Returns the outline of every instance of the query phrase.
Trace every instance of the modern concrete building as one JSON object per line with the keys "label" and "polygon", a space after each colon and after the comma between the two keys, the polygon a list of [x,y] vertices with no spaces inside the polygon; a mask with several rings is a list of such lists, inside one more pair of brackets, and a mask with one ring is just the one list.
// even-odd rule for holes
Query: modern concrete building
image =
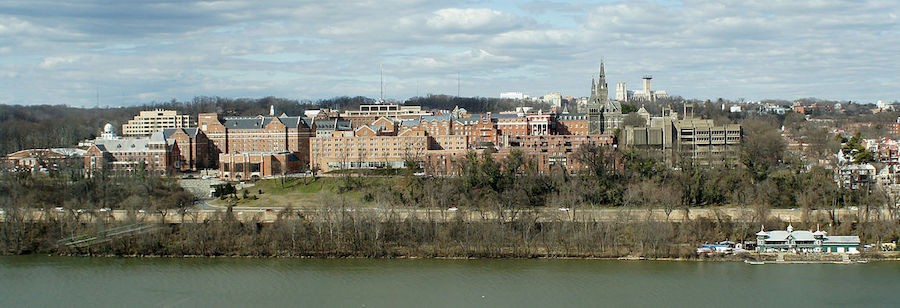
{"label": "modern concrete building", "polygon": [[553,92],[546,94],[541,97],[541,101],[554,107],[561,108],[562,106],[563,99],[562,95],[558,92]]}
{"label": "modern concrete building", "polygon": [[340,117],[350,119],[348,118],[361,117],[369,117],[376,118],[384,116],[402,119],[416,118],[422,116],[433,115],[429,112],[422,110],[421,106],[410,106],[394,104],[363,104],[365,105],[360,105],[359,110],[347,110],[340,114]]}
{"label": "modern concrete building", "polygon": [[172,110],[166,110],[158,109],[151,111],[142,111],[136,116],[123,125],[122,132],[123,136],[148,136],[163,129],[170,128],[182,128],[195,127],[190,115],[182,115]]}
{"label": "modern concrete building", "polygon": [[677,120],[677,115],[669,110],[664,110],[662,117],[650,117],[648,126],[626,126],[622,132],[623,140],[622,144],[624,148],[639,148],[663,150],[670,164],[680,158],[689,159],[693,164],[702,165],[736,165],[740,163],[740,145],[742,141],[742,127],[738,124],[732,124],[716,125],[713,120],[693,118],[692,113],[688,111],[690,107],[686,107],[684,116],[681,120]]}

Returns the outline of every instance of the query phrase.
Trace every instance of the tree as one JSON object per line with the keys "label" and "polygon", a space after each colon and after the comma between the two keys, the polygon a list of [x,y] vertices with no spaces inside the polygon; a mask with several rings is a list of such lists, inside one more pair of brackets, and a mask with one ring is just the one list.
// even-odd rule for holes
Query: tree
{"label": "tree", "polygon": [[636,113],[630,113],[624,116],[623,122],[625,126],[631,126],[642,127],[648,125],[645,118],[640,115]]}
{"label": "tree", "polygon": [[758,119],[752,119],[744,122],[742,126],[744,131],[744,135],[742,147],[742,161],[751,173],[756,182],[761,181],[768,177],[770,173],[781,161],[784,153],[785,143],[780,134],[775,124],[769,121]]}

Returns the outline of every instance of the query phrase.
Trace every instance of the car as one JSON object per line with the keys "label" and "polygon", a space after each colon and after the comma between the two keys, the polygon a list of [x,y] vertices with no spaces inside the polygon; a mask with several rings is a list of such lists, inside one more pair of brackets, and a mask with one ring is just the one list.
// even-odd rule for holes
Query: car
{"label": "car", "polygon": [[451,207],[447,209],[447,211],[454,212],[458,211],[458,208],[456,207]]}
{"label": "car", "polygon": [[112,209],[106,207],[104,208],[99,209],[100,212],[108,212]]}
{"label": "car", "polygon": [[138,212],[144,214],[142,213],[146,213],[146,210],[142,209],[138,210]]}
{"label": "car", "polygon": [[559,208],[559,211],[564,212],[569,212],[570,210],[570,209],[566,207],[563,207]]}
{"label": "car", "polygon": [[55,207],[54,210],[58,212],[63,212],[66,210],[62,207]]}

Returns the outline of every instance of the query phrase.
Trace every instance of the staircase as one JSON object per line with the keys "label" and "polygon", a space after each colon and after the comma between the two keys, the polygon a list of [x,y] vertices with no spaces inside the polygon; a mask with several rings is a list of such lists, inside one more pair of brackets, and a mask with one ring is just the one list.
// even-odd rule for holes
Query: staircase
{"label": "staircase", "polygon": [[149,232],[155,230],[158,226],[142,223],[136,223],[103,230],[99,231],[94,234],[85,234],[62,239],[58,241],[58,245],[64,245],[73,248],[79,248],[86,247],[102,243],[108,242],[114,239],[132,236]]}

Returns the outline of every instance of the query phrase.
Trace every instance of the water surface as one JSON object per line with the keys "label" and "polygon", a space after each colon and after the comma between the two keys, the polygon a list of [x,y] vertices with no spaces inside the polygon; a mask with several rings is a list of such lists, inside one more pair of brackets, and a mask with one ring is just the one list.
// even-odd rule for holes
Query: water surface
{"label": "water surface", "polygon": [[742,263],[578,260],[490,260],[246,259],[242,258],[146,259],[22,256],[18,257],[0,257],[0,307],[37,307],[60,306],[88,307],[107,306],[193,307],[200,306],[232,307],[273,306],[309,307],[582,307],[663,306],[851,306],[888,307],[896,305],[900,284],[900,262],[876,262],[850,265],[822,264],[746,265]]}

